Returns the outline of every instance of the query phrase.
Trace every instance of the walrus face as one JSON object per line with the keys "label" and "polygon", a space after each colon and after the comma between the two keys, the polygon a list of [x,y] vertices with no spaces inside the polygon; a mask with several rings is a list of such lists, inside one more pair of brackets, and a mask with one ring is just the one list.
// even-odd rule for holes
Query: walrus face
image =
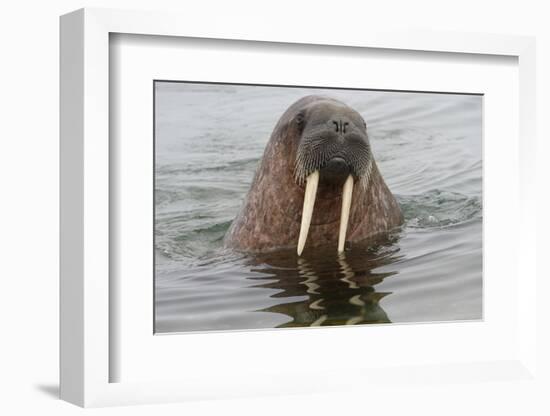
{"label": "walrus face", "polygon": [[[297,251],[300,256],[305,244],[311,221],[316,197],[322,198],[333,193],[335,188],[342,191],[342,208],[341,212],[338,251],[342,252],[344,248],[345,237],[350,213],[353,188],[355,182],[359,182],[362,186],[367,186],[372,166],[372,154],[367,135],[365,122],[357,112],[342,104],[330,101],[326,101],[301,110],[294,119],[301,131],[296,157],[294,174],[296,182],[300,185],[305,184],[305,191],[301,225]],[[320,195],[316,194],[320,184]]]}
{"label": "walrus face", "polygon": [[342,185],[350,174],[357,180],[362,178],[367,174],[371,160],[371,152],[366,130],[366,124],[360,115],[349,107],[332,103],[322,103],[303,110],[298,113],[295,120],[302,130],[299,143],[295,165],[295,178],[297,183],[302,185],[310,174],[317,170],[321,172],[321,183]]}

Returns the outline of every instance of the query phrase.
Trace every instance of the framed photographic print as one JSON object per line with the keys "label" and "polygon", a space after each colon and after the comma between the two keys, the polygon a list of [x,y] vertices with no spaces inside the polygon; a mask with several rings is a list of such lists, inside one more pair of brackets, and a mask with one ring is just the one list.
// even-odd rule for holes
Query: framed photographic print
{"label": "framed photographic print", "polygon": [[[528,179],[533,176],[534,43],[531,38],[466,34],[386,33],[364,31],[361,35],[283,32],[270,25],[244,27],[236,34],[229,24],[206,28],[189,18],[170,14],[87,9],[61,17],[61,242],[61,398],[83,406],[332,391],[386,382],[415,383],[433,379],[453,381],[522,380],[533,378],[536,338],[534,294],[536,277],[530,257],[534,217],[522,215],[533,208]],[[520,277],[530,283],[518,286],[519,270],[532,270]],[[502,238],[501,223],[509,224],[506,240]],[[328,359],[345,352],[347,359]]]}

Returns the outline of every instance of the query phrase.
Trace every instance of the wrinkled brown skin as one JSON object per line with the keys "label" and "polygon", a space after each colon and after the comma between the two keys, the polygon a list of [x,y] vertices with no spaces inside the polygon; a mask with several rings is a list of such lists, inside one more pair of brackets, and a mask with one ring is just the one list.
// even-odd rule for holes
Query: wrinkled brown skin
{"label": "wrinkled brown skin", "polygon": [[[283,248],[296,247],[299,235],[305,186],[296,184],[294,177],[294,165],[301,132],[294,121],[297,112],[306,106],[317,105],[328,105],[343,106],[341,102],[323,96],[307,96],[297,101],[282,115],[275,128],[267,145],[249,191],[241,208],[225,237],[225,246],[241,251],[250,252],[265,252]],[[356,180],[354,185],[350,217],[346,238],[346,242],[354,243],[375,238],[398,226],[404,221],[399,205],[385,183],[373,159],[373,168],[369,185],[365,191]],[[342,201],[341,188],[336,191],[326,188],[320,182],[304,253],[321,245],[333,245],[336,252]]]}

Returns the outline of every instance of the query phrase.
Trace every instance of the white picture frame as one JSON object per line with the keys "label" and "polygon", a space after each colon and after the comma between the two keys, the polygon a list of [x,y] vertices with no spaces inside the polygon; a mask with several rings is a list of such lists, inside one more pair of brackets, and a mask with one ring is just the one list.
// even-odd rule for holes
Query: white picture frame
{"label": "white picture frame", "polygon": [[[252,22],[237,29],[229,22],[220,21],[209,27],[189,16],[175,14],[99,9],[82,9],[61,17],[61,340],[61,398],[81,406],[97,406],[191,400],[198,398],[235,397],[271,394],[331,391],[349,387],[338,382],[356,371],[344,366],[328,370],[333,382],[319,383],[312,374],[289,374],[283,372],[266,374],[263,379],[245,381],[232,374],[220,374],[215,381],[206,375],[175,381],[113,382],[110,367],[119,359],[110,345],[117,329],[110,325],[110,312],[117,308],[111,295],[116,289],[109,280],[113,265],[110,255],[110,173],[113,169],[109,145],[109,35],[115,33],[260,42],[277,42],[282,44],[329,45],[336,47],[372,48],[466,54],[503,55],[517,58],[519,70],[519,186],[518,261],[521,267],[523,284],[517,291],[517,349],[505,359],[463,363],[443,362],[438,365],[418,363],[414,370],[394,368],[369,369],[370,379],[405,382],[437,379],[478,382],[487,378],[511,380],[536,380],[536,289],[535,250],[525,242],[536,242],[536,201],[533,187],[535,172],[535,41],[529,37],[482,34],[378,31],[361,29],[360,33],[341,31],[328,33],[322,30],[303,32],[289,27],[283,31],[275,24]],[[268,331],[254,337],[269,337]]]}

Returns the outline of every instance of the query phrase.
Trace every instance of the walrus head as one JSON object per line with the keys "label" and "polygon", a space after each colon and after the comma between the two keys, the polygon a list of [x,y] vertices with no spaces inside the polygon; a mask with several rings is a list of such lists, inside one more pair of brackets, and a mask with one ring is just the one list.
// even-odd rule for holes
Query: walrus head
{"label": "walrus head", "polygon": [[298,184],[303,184],[309,175],[319,170],[321,174],[321,181],[331,185],[342,184],[350,174],[355,180],[359,179],[368,180],[368,175],[372,165],[372,155],[366,129],[366,123],[360,115],[349,107],[332,100],[318,102],[299,111],[295,117],[295,122],[299,127],[300,131],[298,148],[295,163],[295,179]]}
{"label": "walrus head", "polygon": [[305,193],[297,251],[298,255],[302,253],[308,234],[319,184],[321,185],[320,193],[325,195],[340,191],[342,195],[342,203],[339,232],[338,251],[343,252],[350,211],[354,182],[359,182],[360,186],[367,187],[373,164],[373,158],[367,134],[365,122],[359,113],[347,106],[334,100],[326,99],[305,107],[296,114],[295,122],[300,130],[299,140],[296,156],[294,174],[297,184],[301,185],[305,184]]}
{"label": "walrus head", "polygon": [[366,123],[358,112],[340,101],[324,96],[311,95],[299,99],[284,112],[274,129],[260,162],[250,189],[239,213],[226,234],[225,245],[242,251],[261,252],[284,248],[297,247],[297,254],[301,255],[308,239],[307,246],[311,248],[338,242],[338,253],[343,251],[345,242],[364,241],[385,232],[402,222],[402,215],[398,205],[379,172],[369,142]]}

